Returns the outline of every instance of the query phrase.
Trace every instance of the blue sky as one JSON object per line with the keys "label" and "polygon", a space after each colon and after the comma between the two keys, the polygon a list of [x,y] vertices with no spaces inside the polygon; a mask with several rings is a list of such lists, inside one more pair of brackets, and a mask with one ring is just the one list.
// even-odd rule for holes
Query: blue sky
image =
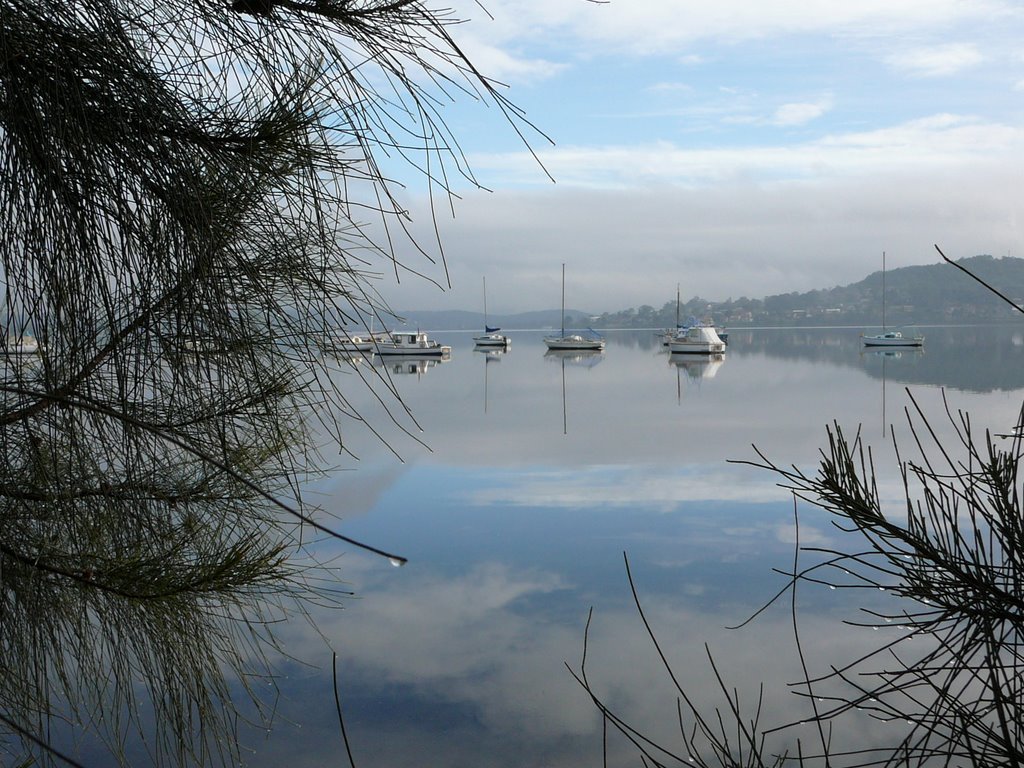
{"label": "blue sky", "polygon": [[[561,262],[567,263],[567,305],[596,312],[673,301],[677,282],[685,298],[696,294],[713,300],[828,287],[855,281],[880,268],[883,249],[891,267],[938,262],[933,243],[955,258],[983,253],[1024,257],[1020,194],[1024,163],[1024,7],[1008,2],[947,0],[888,2],[693,0],[489,0],[486,15],[474,2],[455,7],[468,21],[451,32],[481,71],[508,85],[505,93],[554,143],[535,133],[529,139],[553,182],[494,108],[463,97],[443,110],[485,192],[460,186],[462,197],[440,222],[453,288],[445,293],[417,279],[379,286],[393,306],[400,309],[481,308],[481,277],[486,276],[491,313],[558,307]],[[426,223],[424,184],[408,188],[415,220]]]}

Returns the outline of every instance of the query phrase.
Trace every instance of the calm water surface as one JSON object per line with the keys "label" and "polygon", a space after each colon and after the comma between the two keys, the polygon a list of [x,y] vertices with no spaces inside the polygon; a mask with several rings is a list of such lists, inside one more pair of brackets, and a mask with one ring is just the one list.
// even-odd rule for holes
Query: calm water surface
{"label": "calm water surface", "polygon": [[[594,608],[587,662],[593,683],[624,717],[674,744],[675,698],[635,611],[623,563],[627,553],[646,609],[687,691],[718,706],[705,643],[728,680],[750,702],[766,681],[766,722],[800,719],[802,703],[783,684],[799,676],[787,604],[770,610],[742,630],[726,630],[749,616],[785,583],[773,569],[791,568],[795,530],[792,500],[769,472],[729,461],[756,459],[753,444],[779,463],[812,470],[828,424],[836,421],[851,434],[860,426],[880,465],[882,493],[897,515],[901,499],[887,427],[895,423],[902,451],[908,388],[944,435],[943,401],[969,412],[976,429],[1004,430],[1016,422],[1024,394],[1024,327],[929,329],[925,349],[886,355],[861,350],[857,330],[734,330],[723,360],[677,362],[669,358],[650,331],[609,333],[607,350],[597,357],[547,355],[538,332],[516,332],[506,355],[475,352],[469,334],[433,334],[454,347],[451,361],[436,365],[402,362],[380,369],[364,363],[345,375],[353,403],[400,456],[355,422],[347,432],[349,455],[335,457],[342,470],[315,490],[344,533],[410,558],[403,569],[358,552],[338,549],[338,576],[358,595],[344,609],[315,616],[324,639],[298,621],[283,631],[287,649],[305,663],[283,664],[279,722],[269,734],[246,735],[251,765],[346,765],[333,699],[329,643],[338,655],[340,693],[357,766],[594,766],[601,760],[601,720],[565,665],[578,669],[589,609]],[[838,662],[871,639],[841,624],[855,605],[835,592],[805,590],[801,595],[801,634],[812,663]],[[394,423],[356,377],[385,369],[416,423],[392,404]],[[821,513],[801,508],[800,543],[837,544],[840,534]]]}

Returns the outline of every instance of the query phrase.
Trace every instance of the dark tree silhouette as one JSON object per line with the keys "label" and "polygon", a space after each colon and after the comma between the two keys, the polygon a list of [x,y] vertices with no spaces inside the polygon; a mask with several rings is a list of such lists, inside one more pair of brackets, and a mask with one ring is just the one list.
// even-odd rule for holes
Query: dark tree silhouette
{"label": "dark tree silhouette", "polygon": [[388,175],[415,172],[444,200],[449,171],[472,178],[442,115],[450,98],[489,100],[518,132],[531,127],[463,54],[448,30],[458,20],[417,0],[0,0],[0,261],[6,343],[0,361],[0,716],[12,737],[8,751],[48,759],[48,725],[57,718],[98,732],[122,760],[122,741],[152,713],[155,731],[142,733],[154,762],[235,761],[228,676],[257,681],[262,669],[251,661],[274,647],[271,620],[331,593],[314,587],[303,546],[314,535],[338,535],[301,497],[301,481],[318,467],[313,429],[329,434],[344,448],[342,427],[351,411],[336,376],[349,328],[385,319],[389,311],[374,277],[420,275],[444,253],[420,248],[408,231],[408,215]]}

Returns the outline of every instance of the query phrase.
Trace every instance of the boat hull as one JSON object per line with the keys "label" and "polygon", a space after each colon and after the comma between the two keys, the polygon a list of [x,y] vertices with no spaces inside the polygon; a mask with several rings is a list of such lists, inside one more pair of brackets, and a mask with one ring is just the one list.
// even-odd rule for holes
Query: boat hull
{"label": "boat hull", "polygon": [[451,353],[451,347],[440,343],[429,338],[426,333],[419,332],[415,333],[395,332],[386,337],[378,338],[374,351],[382,357],[395,356],[403,356],[425,358],[448,358]]}
{"label": "boat hull", "polygon": [[919,347],[923,346],[924,336],[906,337],[885,335],[887,336],[863,336],[862,339],[863,346],[874,347]]}
{"label": "boat hull", "polygon": [[674,339],[670,341],[668,346],[671,354],[688,355],[708,355],[724,353],[726,345],[712,326],[692,326],[681,332]]}
{"label": "boat hull", "polygon": [[549,350],[588,350],[599,351],[604,349],[605,345],[604,340],[591,340],[579,338],[545,338],[544,341]]}
{"label": "boat hull", "polygon": [[368,353],[374,351],[375,345],[373,341],[360,341],[358,342],[352,341],[350,342],[342,342],[340,345],[340,350],[345,353]]}
{"label": "boat hull", "polygon": [[375,350],[379,356],[399,356],[427,358],[450,356],[451,350],[450,346],[423,347],[419,348],[391,347],[385,345],[381,345]]}
{"label": "boat hull", "polygon": [[671,354],[685,355],[689,354],[700,355],[714,355],[723,354],[726,346],[723,342],[695,343],[691,344],[676,342],[672,342],[669,346]]}
{"label": "boat hull", "polygon": [[501,348],[509,346],[510,341],[506,336],[494,334],[496,335],[491,335],[476,337],[473,339],[475,346],[480,347]]}
{"label": "boat hull", "polygon": [[35,338],[28,336],[24,337],[9,339],[5,347],[6,354],[13,356],[28,356],[35,355],[41,352],[41,345]]}

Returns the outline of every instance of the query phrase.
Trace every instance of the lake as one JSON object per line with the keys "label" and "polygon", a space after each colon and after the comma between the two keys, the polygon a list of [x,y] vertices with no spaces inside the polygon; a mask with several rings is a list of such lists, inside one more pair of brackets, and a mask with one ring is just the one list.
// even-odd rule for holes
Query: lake
{"label": "lake", "polygon": [[[603,722],[566,665],[579,670],[589,610],[588,670],[594,687],[629,722],[679,748],[675,695],[634,606],[623,559],[626,553],[644,609],[688,693],[721,707],[707,647],[728,685],[752,705],[765,682],[765,725],[801,719],[804,703],[784,686],[800,676],[787,600],[735,630],[783,586],[795,552],[794,502],[772,473],[740,462],[757,460],[754,445],[775,462],[812,472],[832,421],[851,434],[859,427],[874,453],[882,495],[896,516],[903,500],[888,427],[894,424],[900,451],[910,454],[907,387],[944,440],[952,435],[942,405],[969,412],[975,430],[1005,431],[1017,422],[1024,394],[1024,326],[927,328],[924,350],[881,353],[862,350],[856,329],[734,329],[722,360],[670,360],[652,331],[607,332],[607,350],[596,356],[546,354],[540,331],[509,332],[513,345],[504,355],[475,352],[470,334],[432,333],[453,348],[451,361],[436,364],[363,362],[339,374],[354,407],[376,428],[379,438],[357,420],[346,422],[346,453],[330,457],[340,470],[310,490],[343,534],[409,558],[406,567],[343,546],[323,546],[352,597],[342,610],[316,613],[320,636],[299,620],[281,629],[286,649],[304,663],[282,663],[277,723],[268,734],[245,732],[250,765],[347,765],[334,702],[330,649],[337,653],[338,689],[356,766],[593,766],[601,763]],[[864,598],[803,588],[799,624],[808,659],[820,669],[878,638],[841,624]],[[843,536],[823,513],[801,504],[799,533],[802,544],[836,545]],[[609,753],[621,763],[629,751],[621,738],[610,740]],[[387,399],[384,372],[412,416]],[[391,404],[386,414],[374,392]]]}

